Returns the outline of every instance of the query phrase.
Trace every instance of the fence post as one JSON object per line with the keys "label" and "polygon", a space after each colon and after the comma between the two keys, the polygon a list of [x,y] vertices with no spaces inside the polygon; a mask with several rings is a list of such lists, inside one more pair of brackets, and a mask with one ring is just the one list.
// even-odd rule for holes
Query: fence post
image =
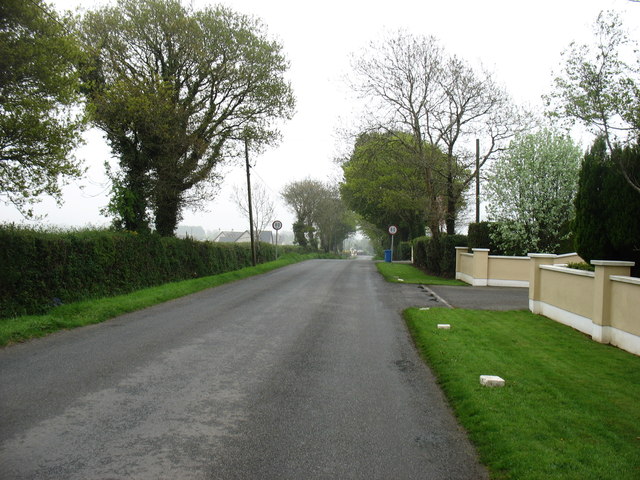
{"label": "fence post", "polygon": [[630,268],[634,266],[636,262],[619,261],[592,260],[590,263],[595,266],[595,276],[593,304],[593,316],[592,320],[593,324],[592,336],[593,340],[603,343],[610,343],[611,338],[610,325],[611,303],[611,284],[610,275],[630,276]]}
{"label": "fence post", "polygon": [[455,249],[455,278],[459,280],[459,274],[461,271],[460,267],[461,259],[461,254],[463,253],[467,253],[468,251],[468,247],[464,247],[456,246]]}
{"label": "fence post", "polygon": [[489,249],[485,248],[473,248],[472,250],[474,255],[473,260],[473,286],[488,286],[488,261]]}
{"label": "fence post", "polygon": [[529,253],[528,256],[530,260],[529,291],[529,310],[536,314],[540,314],[542,309],[540,304],[541,296],[541,284],[540,280],[541,276],[541,270],[539,266],[553,264],[556,257],[554,254],[543,254]]}

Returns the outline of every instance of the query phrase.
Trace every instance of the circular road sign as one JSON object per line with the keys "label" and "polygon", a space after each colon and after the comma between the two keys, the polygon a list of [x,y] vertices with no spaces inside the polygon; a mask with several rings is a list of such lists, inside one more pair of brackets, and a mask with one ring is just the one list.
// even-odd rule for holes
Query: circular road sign
{"label": "circular road sign", "polygon": [[277,231],[281,229],[283,225],[281,221],[277,220],[272,223],[272,228]]}
{"label": "circular road sign", "polygon": [[397,233],[398,229],[396,226],[392,225],[393,226],[390,226],[388,230],[391,235],[395,235]]}

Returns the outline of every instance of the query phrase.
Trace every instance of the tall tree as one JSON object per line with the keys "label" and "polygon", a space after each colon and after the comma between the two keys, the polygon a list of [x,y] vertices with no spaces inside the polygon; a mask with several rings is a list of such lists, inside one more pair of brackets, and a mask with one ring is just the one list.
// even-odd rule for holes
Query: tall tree
{"label": "tall tree", "polygon": [[[546,98],[550,116],[578,121],[603,138],[611,154],[617,141],[627,141],[633,145],[640,137],[640,69],[638,65],[629,64],[626,59],[637,55],[637,43],[631,39],[625,30],[622,20],[616,13],[603,11],[598,16],[593,28],[594,45],[572,43],[564,53],[564,68],[561,74],[555,78],[555,90]],[[625,181],[640,194],[640,176],[634,164],[619,163],[620,170]]]}
{"label": "tall tree", "polygon": [[314,249],[321,248],[326,251],[337,251],[348,236],[355,231],[355,217],[342,201],[338,187],[330,184],[326,184],[320,181],[308,178],[303,180],[290,182],[283,190],[282,196],[287,204],[296,215],[296,221],[293,226],[294,230],[295,242],[302,246],[309,246]]}
{"label": "tall tree", "polygon": [[178,0],[119,0],[115,7],[106,7],[86,15],[82,21],[82,32],[91,60],[86,76],[94,121],[106,134],[112,149],[120,158],[121,171],[115,183],[116,206],[124,204],[128,210],[117,212],[127,225],[143,225],[147,214],[153,215],[156,230],[163,235],[172,235],[183,209],[196,204],[211,193],[207,186],[214,186],[217,179],[215,167],[226,158],[234,157],[242,151],[238,144],[245,139],[250,140],[253,149],[275,141],[279,135],[272,120],[291,117],[294,103],[291,87],[284,77],[288,64],[278,43],[266,37],[264,26],[257,20],[222,7],[193,11],[182,6]]}
{"label": "tall tree", "polygon": [[[429,192],[424,180],[424,172],[418,168],[405,144],[411,144],[410,134],[394,133],[365,133],[360,135],[349,158],[342,165],[344,180],[340,186],[341,193],[345,203],[365,221],[376,226],[386,239],[388,225],[396,225],[399,229],[398,238],[404,241],[425,235],[426,208],[429,203]],[[435,148],[431,153],[440,157],[434,164],[444,165],[445,156]],[[436,197],[443,198],[444,183],[437,187]],[[443,211],[439,211],[439,223],[444,221]]]}
{"label": "tall tree", "polygon": [[578,190],[575,202],[576,214],[574,225],[576,250],[585,261],[596,260],[628,260],[636,262],[634,276],[640,272],[640,198],[632,187],[624,182],[618,167],[620,160],[617,156],[622,156],[624,160],[636,165],[636,169],[640,170],[640,145],[628,145],[624,147],[615,147],[610,154],[605,140],[602,136],[597,138],[585,156],[580,171]]}
{"label": "tall tree", "polygon": [[315,235],[316,228],[314,224],[315,219],[322,200],[325,195],[325,187],[323,183],[317,180],[309,178],[303,180],[290,182],[283,188],[282,197],[290,208],[296,215],[296,220],[293,226],[295,239],[296,243],[302,246],[309,245],[314,248],[318,248],[318,241]]}
{"label": "tall tree", "polygon": [[34,216],[31,207],[44,194],[61,201],[61,183],[82,176],[81,163],[70,155],[80,141],[79,133],[83,126],[83,120],[79,112],[79,79],[77,66],[81,57],[81,50],[76,38],[70,34],[58,14],[42,1],[4,0],[0,5],[0,197],[6,203],[12,204],[26,217]]}
{"label": "tall tree", "polygon": [[[410,132],[412,141],[405,146],[412,153],[414,161],[423,172],[429,202],[425,210],[428,225],[433,236],[437,236],[440,230],[437,186],[441,177],[447,184],[447,232],[454,233],[457,213],[460,207],[462,194],[474,177],[475,167],[466,144],[474,143],[479,134],[483,136],[480,168],[498,151],[504,147],[506,143],[520,128],[521,118],[504,91],[497,86],[488,73],[478,74],[459,58],[447,56],[435,37],[414,36],[402,32],[370,45],[368,53],[354,60],[353,67],[356,77],[351,85],[367,101],[366,121],[369,131]],[[427,145],[441,148],[449,157],[444,169],[436,166]],[[458,185],[459,175],[467,170],[463,183]]]}
{"label": "tall tree", "polygon": [[531,252],[542,253],[557,253],[560,243],[568,237],[574,213],[573,203],[576,194],[581,155],[581,150],[571,139],[551,130],[541,130],[535,133],[517,137],[511,143],[504,156],[493,164],[487,187],[489,219],[500,222],[492,232],[492,239],[506,254],[523,255]]}
{"label": "tall tree", "polygon": [[325,185],[325,194],[320,202],[318,210],[315,216],[314,223],[317,227],[321,248],[326,252],[332,252],[339,253],[342,249],[344,240],[356,230],[356,222],[354,213],[348,209],[340,195],[339,186]]}
{"label": "tall tree", "polygon": [[506,92],[496,84],[491,74],[486,71],[476,71],[463,60],[453,55],[444,62],[441,79],[442,99],[440,108],[436,110],[431,127],[427,129],[428,138],[431,143],[440,147],[446,154],[447,160],[443,168],[436,168],[437,173],[443,178],[446,186],[446,220],[447,233],[454,234],[460,207],[465,204],[464,195],[471,183],[476,178],[475,155],[474,149],[468,148],[469,144],[474,145],[476,138],[482,137],[481,149],[478,168],[482,168],[489,159],[506,148],[508,140],[518,133],[525,131],[529,127],[521,113],[512,103]]}

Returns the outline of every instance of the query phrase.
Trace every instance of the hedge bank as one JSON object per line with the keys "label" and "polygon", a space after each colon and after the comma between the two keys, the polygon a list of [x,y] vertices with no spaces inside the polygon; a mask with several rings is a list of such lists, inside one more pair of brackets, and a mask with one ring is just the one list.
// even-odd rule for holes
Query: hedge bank
{"label": "hedge bank", "polygon": [[451,278],[455,276],[455,246],[467,246],[467,237],[463,235],[450,235],[443,233],[436,239],[429,237],[421,237],[414,239],[413,243],[414,247],[414,264],[433,275]]}
{"label": "hedge bank", "polygon": [[[5,225],[0,227],[0,318],[45,312],[54,306],[86,299],[116,295],[169,282],[218,274],[251,266],[251,245],[204,242],[188,239],[101,230],[62,232],[43,231]],[[260,243],[258,262],[275,260],[275,246]],[[285,248],[279,247],[280,253],[284,253]]]}

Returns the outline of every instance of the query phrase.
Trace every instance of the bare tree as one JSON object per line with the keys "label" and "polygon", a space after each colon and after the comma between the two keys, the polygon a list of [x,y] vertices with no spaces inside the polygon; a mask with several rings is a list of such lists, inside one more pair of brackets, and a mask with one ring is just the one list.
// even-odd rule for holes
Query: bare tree
{"label": "bare tree", "polygon": [[[441,217],[442,191],[440,185],[446,184],[444,193],[447,231],[454,234],[456,218],[464,191],[476,175],[471,149],[464,146],[475,143],[475,138],[483,137],[480,168],[494,155],[506,146],[506,141],[519,131],[522,118],[504,90],[499,87],[488,72],[478,73],[462,60],[454,56],[448,56],[433,36],[413,36],[402,31],[379,42],[371,43],[368,53],[355,59],[352,66],[356,77],[351,86],[367,103],[365,114],[366,129],[389,133],[406,132],[411,134],[411,142],[397,138],[410,151],[423,172],[429,198],[426,215],[428,226],[434,236],[438,236]],[[445,169],[438,168],[430,145],[445,152],[448,158]]]}
{"label": "bare tree", "polygon": [[[254,231],[260,233],[269,229],[269,225],[274,220],[275,205],[273,200],[265,188],[261,184],[252,185],[252,207],[253,225]],[[249,217],[248,198],[246,185],[236,186],[233,187],[231,198],[241,213],[248,221]]]}
{"label": "bare tree", "polygon": [[446,170],[439,172],[445,179],[446,189],[446,217],[447,233],[455,233],[458,208],[461,204],[464,193],[476,175],[475,154],[464,146],[473,144],[476,138],[482,137],[480,159],[478,168],[482,168],[491,157],[507,148],[508,140],[528,127],[523,116],[513,104],[505,91],[496,84],[491,73],[484,71],[477,72],[461,59],[453,55],[445,64],[441,87],[444,98],[441,109],[434,116],[433,128],[428,132],[430,140],[434,145],[440,146],[447,156]]}

